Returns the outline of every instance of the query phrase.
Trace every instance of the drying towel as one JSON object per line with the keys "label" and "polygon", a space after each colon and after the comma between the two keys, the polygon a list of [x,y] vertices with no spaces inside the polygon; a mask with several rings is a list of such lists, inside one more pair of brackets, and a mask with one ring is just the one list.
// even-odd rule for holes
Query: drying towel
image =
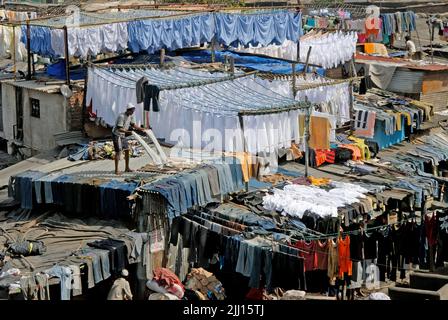
{"label": "drying towel", "polygon": [[354,127],[355,129],[355,135],[361,137],[369,138],[373,138],[374,134],[374,130],[376,117],[376,112],[372,111],[364,110],[356,110],[356,115]]}

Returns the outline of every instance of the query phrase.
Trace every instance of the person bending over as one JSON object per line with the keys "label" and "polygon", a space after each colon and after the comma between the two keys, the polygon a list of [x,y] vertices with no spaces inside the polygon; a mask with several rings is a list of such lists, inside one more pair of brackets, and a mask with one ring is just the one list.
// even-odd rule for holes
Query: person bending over
{"label": "person bending over", "polygon": [[120,174],[118,167],[119,167],[120,156],[122,151],[124,151],[125,157],[125,172],[132,172],[129,166],[130,150],[127,137],[131,135],[133,129],[144,132],[145,129],[136,125],[136,122],[134,114],[135,110],[135,106],[131,103],[129,103],[125,112],[121,114],[117,117],[115,125],[112,130],[114,147],[115,151],[115,174],[118,175]]}

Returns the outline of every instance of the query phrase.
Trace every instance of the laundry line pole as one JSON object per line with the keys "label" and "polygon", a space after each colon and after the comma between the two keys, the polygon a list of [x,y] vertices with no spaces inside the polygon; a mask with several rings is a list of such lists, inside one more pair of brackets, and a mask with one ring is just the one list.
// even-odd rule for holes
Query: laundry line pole
{"label": "laundry line pole", "polygon": [[67,26],[65,26],[63,27],[64,35],[64,41],[65,59],[66,78],[66,83],[69,87],[70,85],[70,68],[69,64],[70,64],[69,58],[68,39],[68,31]]}
{"label": "laundry line pole", "polygon": [[308,69],[309,63],[310,53],[311,55],[312,46],[310,46],[308,50],[306,59],[305,66],[303,72],[304,76],[306,74]]}
{"label": "laundry line pole", "polygon": [[27,80],[31,80],[31,42],[30,38],[31,36],[30,27],[30,23],[28,19],[26,22],[27,30],[26,29],[27,38],[27,44],[26,42],[27,50],[27,74],[26,78]]}
{"label": "laundry line pole", "polygon": [[[14,80],[16,80],[16,71],[17,73],[16,66],[16,41],[17,41],[15,33],[15,25],[13,25],[13,58],[13,68]],[[20,42],[20,39],[19,40]]]}
{"label": "laundry line pole", "polygon": [[310,128],[310,120],[312,104],[309,101],[307,95],[305,98],[305,102],[307,103],[307,107],[305,112],[305,135],[304,139],[305,159],[305,177],[309,177],[309,153],[310,155],[309,148]]}

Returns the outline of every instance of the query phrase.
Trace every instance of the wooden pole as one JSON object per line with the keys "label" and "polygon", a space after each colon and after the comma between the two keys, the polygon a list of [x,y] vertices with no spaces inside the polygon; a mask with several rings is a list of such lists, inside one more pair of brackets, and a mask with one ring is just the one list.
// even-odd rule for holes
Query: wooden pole
{"label": "wooden pole", "polygon": [[[246,140],[244,134],[244,124],[243,117],[240,113],[238,116],[241,129],[242,134],[243,148],[243,149],[246,154],[247,150],[247,145]],[[249,183],[247,182],[245,182],[245,189],[247,193],[249,190]]]}
{"label": "wooden pole", "polygon": [[16,70],[16,41],[15,30],[15,26],[13,26],[13,45],[13,68],[14,80],[16,80]]}
{"label": "wooden pole", "polygon": [[305,119],[305,135],[304,139],[305,159],[305,177],[309,177],[309,158],[310,154],[309,149],[310,126],[310,120],[312,104],[308,102],[308,97],[305,97],[305,100],[308,105],[306,110]]}
{"label": "wooden pole", "polygon": [[160,54],[160,66],[163,66],[164,65],[165,55],[165,49],[161,49]]}
{"label": "wooden pole", "polygon": [[295,99],[297,94],[296,81],[296,64],[294,63],[292,63],[292,84],[293,98]]}
{"label": "wooden pole", "polygon": [[214,63],[215,63],[216,59],[215,52],[215,44],[216,40],[214,36],[211,43],[211,62]]}
{"label": "wooden pole", "polygon": [[66,77],[66,84],[69,85],[70,85],[70,61],[68,45],[68,31],[67,26],[64,26],[63,31],[64,29],[64,37],[65,55],[65,59]]}
{"label": "wooden pole", "polygon": [[229,57],[230,63],[230,72],[232,76],[236,73],[235,72],[234,57],[232,56]]}
{"label": "wooden pole", "polygon": [[26,78],[27,80],[31,80],[31,42],[30,38],[31,36],[29,19],[26,23],[27,27],[27,67],[27,74]]}
{"label": "wooden pole", "polygon": [[307,59],[306,57],[305,67],[303,71],[303,74],[306,74],[307,72],[308,67],[309,63],[309,59],[312,48],[311,46],[310,46],[307,53]]}
{"label": "wooden pole", "polygon": [[82,126],[81,131],[84,132],[85,132],[86,113],[87,109],[87,104],[88,102],[86,100],[87,96],[88,80],[88,67],[87,65],[87,70],[85,78],[84,87],[83,98],[82,111],[82,115],[81,120]]}

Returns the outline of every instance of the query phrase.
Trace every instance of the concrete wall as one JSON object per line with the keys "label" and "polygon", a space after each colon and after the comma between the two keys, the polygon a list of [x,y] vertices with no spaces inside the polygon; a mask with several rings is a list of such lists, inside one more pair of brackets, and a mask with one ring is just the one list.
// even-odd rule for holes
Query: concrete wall
{"label": "concrete wall", "polygon": [[[61,94],[55,93],[47,93],[31,89],[23,88],[22,99],[23,97],[23,114],[24,122],[23,127],[24,137],[23,144],[27,147],[36,152],[52,149],[56,146],[53,135],[67,131],[67,123],[66,100]],[[13,127],[16,123],[16,116],[15,87],[8,83],[2,83],[3,120],[4,128],[4,132],[0,134],[4,138],[10,142],[14,140],[13,131]],[[40,118],[31,117],[31,111],[30,98],[38,99],[40,102]]]}
{"label": "concrete wall", "polygon": [[2,83],[2,95],[1,93],[2,104],[3,131],[0,133],[0,137],[9,141],[12,141],[14,137],[13,127],[16,123],[15,95],[15,87],[9,84]]}

